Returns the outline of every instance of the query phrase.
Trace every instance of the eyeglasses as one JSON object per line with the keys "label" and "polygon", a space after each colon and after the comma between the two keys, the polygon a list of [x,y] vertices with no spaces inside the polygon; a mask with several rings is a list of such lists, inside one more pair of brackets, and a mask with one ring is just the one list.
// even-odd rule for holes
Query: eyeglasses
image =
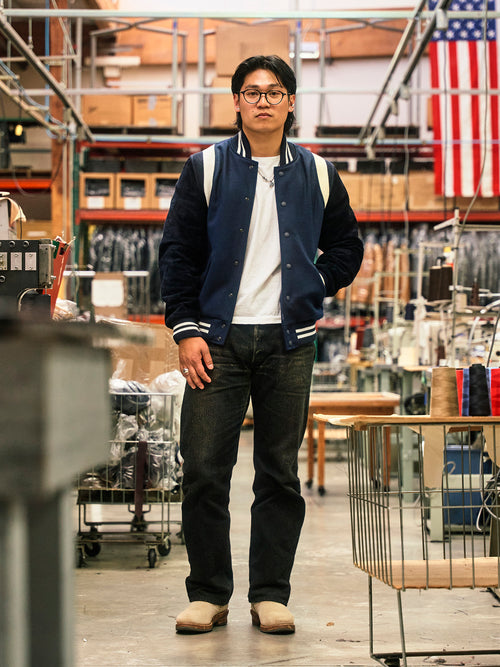
{"label": "eyeglasses", "polygon": [[271,90],[266,92],[261,92],[255,89],[248,89],[241,92],[246,102],[250,104],[257,104],[260,100],[263,95],[267,102],[271,105],[279,105],[287,93],[275,90]]}

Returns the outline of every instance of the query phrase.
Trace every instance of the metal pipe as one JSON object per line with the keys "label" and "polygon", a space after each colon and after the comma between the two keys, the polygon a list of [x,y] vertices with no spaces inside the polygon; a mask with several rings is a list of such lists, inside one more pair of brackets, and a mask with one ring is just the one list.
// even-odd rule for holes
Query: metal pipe
{"label": "metal pipe", "polygon": [[[178,57],[178,23],[175,19],[173,23],[172,42],[172,63],[171,67],[172,75],[172,84],[174,88],[178,87],[178,72],[179,68]],[[178,100],[177,95],[172,95],[172,113],[171,124],[173,127],[177,127]]]}
{"label": "metal pipe", "polygon": [[[187,35],[183,34],[181,35],[182,41],[182,47],[181,70],[181,77],[182,85],[183,91],[186,87],[187,75]],[[186,124],[185,126],[186,108],[186,97],[184,91],[182,94],[182,103],[180,124],[180,128],[178,128],[178,132],[184,135]]]}
{"label": "metal pipe", "polygon": [[[81,18],[78,18],[76,25],[76,51],[77,57],[75,61],[75,84],[77,89],[82,87],[82,56],[83,34],[83,23]],[[75,105],[78,111],[81,112],[81,96],[78,96],[75,101]]]}
{"label": "metal pipe", "polygon": [[[60,65],[63,61],[72,60],[76,60],[77,56],[69,54],[68,55],[46,56],[39,56],[40,61],[49,65]],[[12,63],[17,62],[25,62],[26,58],[19,56],[13,56],[9,57],[1,57],[2,62],[6,63],[8,62]]]}
{"label": "metal pipe", "polygon": [[389,103],[377,128],[371,134],[367,143],[369,147],[372,147],[376,141],[379,134],[392,112],[393,105],[397,100],[401,93],[401,87],[407,84],[423,53],[435,30],[436,18],[437,11],[446,10],[453,0],[441,0],[440,4],[432,14],[429,22],[426,27],[421,40],[418,46],[413,53],[408,64],[406,71],[396,91],[391,98]]}
{"label": "metal pipe", "polygon": [[426,4],[426,0],[421,0],[418,6],[414,11],[414,15],[410,22],[408,23],[394,54],[392,58],[385,78],[377,98],[365,126],[360,134],[360,142],[371,131],[371,124],[380,103],[384,96],[391,78],[414,32],[420,13]]}
{"label": "metal pipe", "polygon": [[[199,21],[198,40],[198,83],[200,88],[204,90],[205,84],[205,71],[204,67],[205,55],[205,39],[203,27],[204,27],[204,22],[201,17]],[[205,127],[205,96],[203,93],[199,98],[199,104],[198,108],[199,112],[199,128]]]}
{"label": "metal pipe", "polygon": [[[301,50],[302,40],[302,23],[299,19],[296,24],[295,41],[294,39],[295,46],[294,61],[296,81],[298,87],[301,83],[302,77]],[[300,128],[300,124],[302,116],[301,112],[302,104],[300,98],[297,97],[295,101],[295,115],[296,123]]]}
{"label": "metal pipe", "polygon": [[[146,134],[138,135],[134,135],[95,133],[92,140],[96,143],[103,142],[138,143],[148,142],[149,144],[160,143],[190,144],[213,143],[220,141],[221,136],[212,135],[190,137],[175,135]],[[308,145],[325,146],[346,146],[353,147],[353,138],[337,137],[301,137],[299,138],[289,137],[290,141]],[[381,146],[390,146],[392,150],[399,145],[402,149],[406,146],[420,148],[424,147],[429,149],[437,142],[431,141],[424,141],[420,139],[411,140],[403,139],[392,139],[379,142]]]}
{"label": "metal pipe", "polygon": [[12,97],[11,90],[3,81],[0,80],[0,90],[4,92],[6,95],[15,100],[15,103],[37,122],[48,130],[55,133],[61,133],[62,127],[49,123],[38,109],[29,104],[21,97]]}
{"label": "metal pipe", "polygon": [[[87,20],[110,20],[136,18],[139,14],[143,19],[184,18],[207,19],[253,19],[294,20],[315,19],[360,20],[379,19],[388,21],[395,20],[411,20],[414,15],[414,10],[335,10],[325,11],[313,10],[275,11],[271,12],[259,11],[241,11],[228,13],[227,11],[198,11],[150,10],[143,9],[133,10],[109,10],[55,9],[4,9],[1,14],[10,18],[59,18],[72,18],[81,17]],[[449,19],[474,19],[479,20],[484,17],[484,11],[451,11],[447,12]],[[420,15],[423,20],[432,19],[435,11],[422,11]],[[490,18],[500,18],[500,11],[487,12]]]}
{"label": "metal pipe", "polygon": [[323,120],[325,105],[325,93],[323,92],[325,80],[325,71],[326,55],[325,51],[326,35],[326,23],[323,18],[321,21],[321,27],[319,33],[319,74],[320,78],[319,83],[322,90],[319,98],[318,121],[318,125],[320,128],[323,124]]}
{"label": "metal pipe", "polygon": [[91,33],[90,38],[90,88],[93,89],[96,87],[96,69],[97,47],[97,37]]}
{"label": "metal pipe", "polygon": [[[228,89],[205,86],[187,88],[183,87],[173,88],[131,88],[121,89],[90,86],[85,88],[65,88],[66,92],[71,95],[88,94],[113,95],[126,93],[131,94],[143,94],[147,92],[151,94],[163,94],[169,93],[188,94],[210,93],[219,94],[227,93]],[[303,87],[298,85],[297,94],[304,95],[309,94],[330,95],[376,95],[380,90],[356,89],[340,89],[331,87],[313,86]],[[443,93],[454,95],[483,95],[487,94],[500,95],[500,88],[476,89],[418,89],[407,88],[408,95],[422,95],[426,96]],[[25,89],[25,93],[33,97],[54,94],[45,89],[35,88]]]}
{"label": "metal pipe", "polygon": [[37,72],[55,92],[65,107],[71,110],[73,116],[76,122],[82,129],[88,139],[92,141],[92,134],[87,125],[75,107],[72,101],[61,87],[59,83],[45,67],[40,59],[34,53],[0,13],[0,31],[6,39],[10,41],[21,54],[25,56],[27,61],[32,65]]}

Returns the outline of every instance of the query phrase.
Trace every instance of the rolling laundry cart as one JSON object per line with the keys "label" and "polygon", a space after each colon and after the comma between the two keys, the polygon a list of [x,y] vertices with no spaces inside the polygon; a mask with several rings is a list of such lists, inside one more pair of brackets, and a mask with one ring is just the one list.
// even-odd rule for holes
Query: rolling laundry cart
{"label": "rolling laundry cart", "polygon": [[[433,419],[427,416],[364,417],[338,419],[348,428],[349,490],[354,564],[369,575],[369,633],[371,658],[388,667],[407,666],[410,659],[430,656],[471,655],[500,655],[500,646],[486,647],[448,647],[444,650],[421,651],[407,649],[401,592],[406,590],[484,588],[496,596],[500,582],[500,539],[498,527],[500,520],[500,419],[496,417],[456,417]],[[396,591],[401,651],[374,652],[373,579],[379,580]],[[411,429],[418,440],[418,459],[415,463],[413,489],[403,487],[401,481],[402,453],[401,440],[404,429]],[[392,457],[391,476],[387,481],[387,432],[398,455]],[[492,626],[499,622],[497,617],[491,619]],[[443,611],[447,602],[443,594]],[[465,638],[457,636],[457,643]]]}
{"label": "rolling laundry cart", "polygon": [[[96,557],[101,551],[101,545],[106,542],[142,543],[145,547],[150,568],[155,567],[158,556],[165,557],[170,553],[172,528],[176,524],[182,542],[182,524],[180,518],[180,482],[182,470],[174,428],[176,395],[146,392],[140,383],[128,382],[117,385],[127,391],[110,391],[113,438],[110,443],[109,458],[103,465],[96,466],[79,477],[77,483],[78,527],[77,542],[77,565],[82,567],[87,557]],[[172,513],[176,505],[178,518]]]}

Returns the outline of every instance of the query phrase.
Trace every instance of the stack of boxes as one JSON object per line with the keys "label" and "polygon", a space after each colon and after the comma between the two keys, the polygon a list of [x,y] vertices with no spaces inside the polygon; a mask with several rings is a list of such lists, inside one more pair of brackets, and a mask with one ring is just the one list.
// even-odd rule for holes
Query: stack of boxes
{"label": "stack of boxes", "polygon": [[83,97],[82,114],[87,124],[91,127],[153,127],[170,128],[172,124],[172,98],[168,95],[113,95],[88,95]]}
{"label": "stack of boxes", "polygon": [[[177,165],[177,173],[163,173],[161,164],[156,160],[111,160],[93,161],[88,170],[80,174],[80,207],[93,210],[108,209],[136,210],[149,209],[168,209],[175,184],[182,165]],[[83,116],[90,127],[123,127],[172,128],[172,98],[168,95],[90,95],[83,98]]]}
{"label": "stack of boxes", "polygon": [[154,173],[134,173],[124,172],[114,173],[82,172],[80,176],[80,208],[97,210],[110,209],[119,209],[128,211],[148,209],[155,210],[168,210],[179,174],[162,172]]}
{"label": "stack of boxes", "polygon": [[227,94],[212,94],[210,101],[210,127],[225,130],[234,130],[235,112],[231,91],[231,78],[236,68],[241,61],[250,56],[276,54],[289,63],[290,39],[288,24],[273,23],[264,25],[219,25],[216,30],[216,45],[215,76],[212,82],[212,88],[228,88]]}

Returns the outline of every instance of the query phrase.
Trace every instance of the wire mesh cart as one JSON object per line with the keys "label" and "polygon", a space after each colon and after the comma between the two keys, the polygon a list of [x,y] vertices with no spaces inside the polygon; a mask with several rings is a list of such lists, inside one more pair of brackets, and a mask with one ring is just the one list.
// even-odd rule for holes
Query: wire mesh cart
{"label": "wire mesh cart", "polygon": [[177,525],[179,536],[182,542],[182,526],[179,508],[174,518],[174,506],[180,507],[181,495],[180,484],[182,469],[175,432],[176,395],[146,391],[139,383],[119,381],[118,387],[127,391],[111,391],[112,434],[108,461],[80,476],[77,481],[78,526],[76,545],[78,566],[82,566],[87,556],[98,556],[103,542],[139,542],[145,546],[150,568],[154,568],[158,556],[167,556],[170,551],[173,525]]}
{"label": "wire mesh cart", "polygon": [[[388,417],[354,417],[339,421],[347,426],[349,486],[353,557],[354,564],[369,575],[369,636],[371,657],[379,663],[391,667],[408,664],[408,659],[426,656],[500,654],[500,646],[475,648],[423,651],[407,650],[401,593],[406,590],[484,588],[496,596],[500,578],[500,472],[500,419],[496,417],[460,417],[433,419],[427,416],[392,416]],[[377,579],[396,591],[401,651],[374,652],[373,579]],[[405,429],[411,429],[418,441],[412,488],[402,484],[403,453],[402,436]],[[395,453],[389,461],[387,443],[388,433]]]}

